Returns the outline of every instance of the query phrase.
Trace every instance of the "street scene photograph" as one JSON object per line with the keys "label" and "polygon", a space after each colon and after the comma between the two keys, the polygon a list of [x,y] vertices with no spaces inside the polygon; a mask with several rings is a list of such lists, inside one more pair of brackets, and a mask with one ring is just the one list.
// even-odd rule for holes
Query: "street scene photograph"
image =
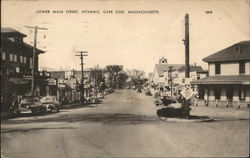
{"label": "street scene photograph", "polygon": [[1,5],[1,113],[1,158],[74,158],[97,157],[235,157],[250,157],[249,129],[250,125],[250,18],[250,0],[181,0],[177,1],[171,0],[123,0],[118,1],[112,0],[74,0],[70,1],[58,0],[47,1],[43,0],[29,1],[23,0],[2,0]]}

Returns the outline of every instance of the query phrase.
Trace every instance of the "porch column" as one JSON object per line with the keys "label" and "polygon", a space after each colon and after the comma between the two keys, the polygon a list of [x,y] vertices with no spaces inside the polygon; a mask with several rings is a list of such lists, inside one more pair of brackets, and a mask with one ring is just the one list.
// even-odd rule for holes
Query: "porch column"
{"label": "porch column", "polygon": [[233,90],[233,101],[239,101],[239,87],[234,87]]}
{"label": "porch column", "polygon": [[57,88],[57,101],[60,102],[61,101],[60,98],[60,92]]}
{"label": "porch column", "polygon": [[250,102],[250,87],[247,87],[246,90],[246,95],[245,100],[246,102]]}
{"label": "porch column", "polygon": [[221,95],[220,100],[223,101],[227,101],[226,90],[225,86],[224,88],[223,86],[221,89]]}
{"label": "porch column", "polygon": [[209,89],[205,88],[204,93],[204,99],[207,100],[208,100],[208,90]]}

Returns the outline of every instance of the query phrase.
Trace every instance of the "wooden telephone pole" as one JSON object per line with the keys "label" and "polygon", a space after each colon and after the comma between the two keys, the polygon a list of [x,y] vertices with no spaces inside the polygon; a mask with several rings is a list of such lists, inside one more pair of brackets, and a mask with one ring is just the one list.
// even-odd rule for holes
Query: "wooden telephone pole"
{"label": "wooden telephone pole", "polygon": [[83,58],[84,56],[88,56],[87,51],[82,51],[78,52],[75,52],[79,54],[75,55],[76,56],[80,56],[81,62],[80,66],[81,64],[81,102],[84,103],[84,72],[83,67],[84,63],[83,62]]}
{"label": "wooden telephone pole", "polygon": [[170,85],[171,97],[173,97],[173,83],[172,72],[172,68],[174,67],[170,66],[169,69],[169,77]]}
{"label": "wooden telephone pole", "polygon": [[34,96],[35,79],[35,65],[36,59],[35,61],[36,57],[36,51],[37,41],[37,37],[38,29],[41,30],[49,30],[46,28],[41,28],[37,26],[31,27],[33,26],[24,26],[27,28],[34,29],[34,42],[33,53],[32,68],[32,78],[31,91],[31,95]]}
{"label": "wooden telephone pole", "polygon": [[189,57],[189,14],[186,14],[184,19],[185,21],[185,37],[184,41],[185,49],[185,78],[189,78],[190,76],[190,72]]}

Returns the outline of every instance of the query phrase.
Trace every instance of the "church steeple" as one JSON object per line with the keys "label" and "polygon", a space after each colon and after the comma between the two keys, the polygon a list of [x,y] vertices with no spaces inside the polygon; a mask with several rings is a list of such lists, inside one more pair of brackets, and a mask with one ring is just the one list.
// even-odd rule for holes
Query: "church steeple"
{"label": "church steeple", "polygon": [[167,59],[163,57],[159,59],[159,64],[167,64]]}

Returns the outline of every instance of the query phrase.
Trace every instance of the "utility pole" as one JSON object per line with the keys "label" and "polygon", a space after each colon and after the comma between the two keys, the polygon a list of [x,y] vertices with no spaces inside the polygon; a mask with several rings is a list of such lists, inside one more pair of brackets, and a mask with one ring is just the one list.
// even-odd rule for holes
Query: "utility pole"
{"label": "utility pole", "polygon": [[84,56],[88,56],[87,51],[82,51],[78,52],[75,52],[79,54],[75,55],[76,56],[80,56],[81,62],[80,66],[81,64],[81,102],[84,103],[84,72],[83,67],[84,63],[83,62],[83,58]]}
{"label": "utility pole", "polygon": [[189,57],[189,14],[186,14],[184,19],[185,21],[185,37],[184,41],[185,49],[185,78],[189,78],[190,76],[190,72]]}
{"label": "utility pole", "polygon": [[37,37],[38,29],[41,30],[49,30],[46,28],[41,28],[37,26],[31,27],[33,26],[23,26],[27,28],[34,29],[34,43],[33,52],[32,67],[32,78],[31,91],[31,95],[34,96],[35,79],[35,65],[36,59],[35,61],[36,57],[36,51],[37,41]]}
{"label": "utility pole", "polygon": [[169,76],[170,80],[169,78],[170,82],[170,85],[171,97],[173,97],[173,84],[172,79],[173,81],[172,76],[172,68],[174,67],[170,66],[169,68],[169,72],[170,78]]}

